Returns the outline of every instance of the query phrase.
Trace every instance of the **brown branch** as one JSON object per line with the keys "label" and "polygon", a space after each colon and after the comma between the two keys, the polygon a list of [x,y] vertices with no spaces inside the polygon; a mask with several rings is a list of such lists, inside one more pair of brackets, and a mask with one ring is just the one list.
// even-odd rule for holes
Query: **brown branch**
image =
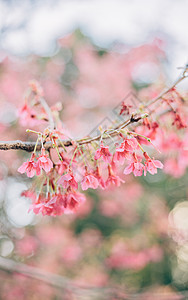
{"label": "brown branch", "polygon": [[[36,142],[26,142],[18,140],[15,141],[0,141],[0,150],[24,150],[28,152],[32,152],[34,150]],[[87,144],[98,140],[101,138],[101,134],[91,138],[90,137],[78,140],[73,141],[69,140],[65,141],[59,139],[56,143],[58,147],[62,147],[62,144],[66,147],[72,146],[74,142],[75,143],[79,145]],[[137,122],[143,117],[134,118],[136,117],[131,116],[130,120],[124,122],[115,128],[116,129],[108,130],[104,131],[103,135],[107,134],[102,138],[107,140],[110,136],[108,135],[113,136],[118,134],[117,130],[123,129],[124,128],[130,124],[136,122]],[[53,143],[51,142],[46,142],[43,147],[47,150],[48,150],[53,147]],[[38,151],[42,148],[42,144],[39,142],[36,149]]]}
{"label": "brown branch", "polygon": [[[144,116],[134,116],[132,115],[129,120],[126,121],[119,125],[113,129],[107,130],[100,134],[92,138],[88,137],[72,141],[70,140],[65,141],[61,140],[57,141],[57,146],[62,147],[62,144],[66,147],[72,146],[75,143],[79,145],[89,144],[89,143],[100,140],[102,135],[103,135],[103,139],[107,139],[110,137],[108,136],[113,136],[118,135],[120,130],[123,129],[132,123],[134,123],[138,122],[145,117]],[[0,150],[19,150],[24,150],[28,152],[32,152],[34,149],[36,143],[34,142],[25,142],[17,140],[18,141],[0,141]],[[160,95],[148,102],[143,106],[143,108],[147,108],[158,101],[159,100],[172,89],[178,84],[188,77],[187,73],[188,69],[186,66],[181,76],[175,81],[171,87],[164,90]],[[54,126],[54,123],[49,106],[43,98],[41,98],[41,103],[45,109],[47,113],[49,118],[50,126],[53,130]],[[45,149],[48,150],[53,147],[53,146],[52,142],[46,142],[44,145]],[[42,145],[41,143],[38,143],[36,150],[38,151],[41,149]]]}
{"label": "brown branch", "polygon": [[[26,142],[18,140],[14,141],[0,141],[0,150],[24,150],[28,152],[32,152],[34,149],[36,143],[34,142]],[[71,146],[72,145],[71,141],[61,141],[57,142],[57,144],[60,148],[62,143],[63,143],[65,147]],[[45,149],[48,150],[53,147],[53,144],[50,142],[46,142],[44,145]],[[42,144],[39,142],[36,149],[38,152],[42,148]]]}

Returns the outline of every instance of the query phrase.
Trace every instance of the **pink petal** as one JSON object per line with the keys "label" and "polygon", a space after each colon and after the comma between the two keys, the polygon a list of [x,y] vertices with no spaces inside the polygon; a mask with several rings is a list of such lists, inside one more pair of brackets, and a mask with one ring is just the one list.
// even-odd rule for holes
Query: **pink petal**
{"label": "pink petal", "polygon": [[24,162],[18,169],[18,172],[22,173],[21,174],[25,173],[28,165],[28,162]]}
{"label": "pink petal", "polygon": [[42,163],[46,163],[47,162],[47,158],[43,156],[41,156],[41,158],[40,156],[38,160]]}
{"label": "pink petal", "polygon": [[87,190],[89,188],[88,184],[85,179],[85,177],[81,182],[82,191],[83,190]]}
{"label": "pink petal", "polygon": [[27,170],[27,176],[31,178],[35,175],[35,169],[33,168],[34,169]]}
{"label": "pink petal", "polygon": [[100,151],[102,150],[98,149],[97,150],[95,153],[94,159],[96,160],[100,158],[101,156],[101,152]]}
{"label": "pink petal", "polygon": [[163,164],[158,160],[153,160],[154,165],[158,168],[162,169],[163,168]]}
{"label": "pink petal", "polygon": [[91,188],[96,189],[97,188],[99,184],[98,181],[94,176],[90,175],[89,177],[90,185]]}
{"label": "pink petal", "polygon": [[133,170],[133,164],[132,163],[124,169],[123,173],[126,175],[130,174]]}

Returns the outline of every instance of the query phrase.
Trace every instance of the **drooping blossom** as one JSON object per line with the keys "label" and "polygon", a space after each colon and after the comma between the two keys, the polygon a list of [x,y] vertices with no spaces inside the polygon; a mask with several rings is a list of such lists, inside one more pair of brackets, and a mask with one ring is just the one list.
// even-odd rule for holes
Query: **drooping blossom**
{"label": "drooping blossom", "polygon": [[120,162],[118,163],[123,164],[126,158],[127,159],[131,159],[130,154],[134,152],[138,145],[138,144],[135,138],[129,138],[131,139],[126,139],[121,143],[120,147],[116,148],[115,153],[113,159],[114,162]]}
{"label": "drooping blossom", "polygon": [[86,200],[86,198],[84,194],[78,192],[72,191],[65,194],[64,212],[66,214],[70,214],[76,212],[80,205],[82,205]]}
{"label": "drooping blossom", "polygon": [[110,165],[108,167],[108,177],[105,183],[105,186],[108,187],[113,184],[114,185],[118,187],[119,187],[121,183],[124,183],[124,180],[123,180],[118,176],[114,174]]}
{"label": "drooping blossom", "polygon": [[58,173],[59,175],[63,175],[63,174],[67,169],[69,165],[65,160],[60,161],[57,165]]}
{"label": "drooping blossom", "polygon": [[97,178],[99,185],[102,189],[105,189],[106,188],[106,184],[100,173],[98,165],[97,167],[94,174],[95,174],[96,179]]}
{"label": "drooping blossom", "polygon": [[58,184],[61,184],[63,188],[67,189],[69,186],[74,189],[78,189],[78,184],[74,177],[73,173],[71,172],[70,172],[66,174],[61,176],[59,180],[58,179]]}
{"label": "drooping blossom", "polygon": [[41,154],[37,159],[37,167],[36,172],[37,170],[37,175],[40,175],[42,169],[47,173],[53,168],[53,164],[51,160],[49,159],[45,153],[45,149],[43,147],[41,150]]}
{"label": "drooping blossom", "polygon": [[[57,163],[57,167],[58,173],[59,175],[63,175],[64,172],[67,171],[71,161],[71,159],[67,157],[66,158],[63,152],[60,152],[61,160]],[[74,159],[72,162],[72,167],[74,164]]]}
{"label": "drooping blossom", "polygon": [[143,154],[146,160],[144,170],[144,176],[146,176],[147,171],[151,174],[153,175],[157,173],[157,168],[163,169],[161,168],[163,168],[163,164],[158,160],[151,159],[145,151]]}
{"label": "drooping blossom", "polygon": [[88,173],[87,168],[86,169],[85,175],[84,175],[82,180],[81,183],[82,190],[87,190],[89,188],[97,189],[99,185],[99,183],[97,179],[94,174]]}
{"label": "drooping blossom", "polygon": [[124,100],[121,104],[121,109],[119,115],[126,115],[127,113],[127,116],[130,112],[130,108],[132,108],[132,105],[126,104],[126,103]]}
{"label": "drooping blossom", "polygon": [[130,164],[125,168],[123,173],[126,175],[131,174],[129,173],[133,172],[134,176],[142,176],[143,170],[144,170],[144,166],[138,158],[137,159],[136,153],[133,153],[133,162]]}
{"label": "drooping blossom", "polygon": [[18,173],[19,172],[22,174],[26,172],[28,177],[32,178],[35,174],[35,172],[37,168],[37,166],[34,160],[35,156],[35,154],[33,153],[30,159],[31,160],[27,160],[29,161],[23,163],[18,169]]}
{"label": "drooping blossom", "polygon": [[32,209],[34,213],[37,214],[42,213],[42,215],[51,215],[51,214],[53,207],[49,205],[49,199],[47,199],[41,194],[40,194],[37,199],[36,202],[35,202],[30,206],[29,211],[29,213]]}
{"label": "drooping blossom", "polygon": [[60,215],[63,213],[64,213],[64,195],[63,195],[59,193],[52,196],[49,193],[48,197],[44,197],[41,193],[38,197],[38,198],[35,203],[33,203],[30,207],[29,211],[32,210],[36,214],[42,213],[43,217],[45,215],[53,216]]}
{"label": "drooping blossom", "polygon": [[186,123],[180,115],[179,113],[175,113],[174,120],[172,124],[172,125],[176,125],[177,129],[182,129],[187,127],[187,124]]}
{"label": "drooping blossom", "polygon": [[109,152],[109,148],[108,146],[104,146],[103,142],[102,141],[99,149],[97,149],[97,151],[95,153],[94,159],[97,160],[100,158],[102,158],[103,161],[108,163],[112,162],[111,161],[112,154]]}

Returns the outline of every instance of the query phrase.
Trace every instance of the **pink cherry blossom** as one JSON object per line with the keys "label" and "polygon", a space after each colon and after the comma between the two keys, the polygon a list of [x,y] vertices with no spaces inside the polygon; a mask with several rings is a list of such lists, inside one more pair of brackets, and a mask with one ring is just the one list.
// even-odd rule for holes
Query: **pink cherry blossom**
{"label": "pink cherry blossom", "polygon": [[134,175],[137,176],[142,176],[142,174],[144,169],[144,165],[138,160],[135,153],[133,153],[133,155],[134,161],[125,168],[123,173],[126,175],[130,174],[132,171]]}
{"label": "pink cherry blossom", "polygon": [[109,152],[109,148],[108,146],[104,146],[102,141],[99,149],[97,149],[97,151],[95,153],[94,159],[97,160],[100,158],[102,158],[103,161],[108,163],[112,162],[111,161],[112,154]]}
{"label": "pink cherry blossom", "polygon": [[46,199],[43,195],[39,195],[39,196],[36,202],[32,204],[29,210],[34,210],[32,211],[36,214],[42,213],[42,215],[49,215],[53,216],[60,215],[63,213],[64,213],[64,195],[60,194],[55,194],[55,195],[51,197],[49,194],[47,198]]}
{"label": "pink cherry blossom", "polygon": [[107,179],[105,183],[105,186],[108,187],[112,184],[113,184],[118,187],[119,187],[121,183],[124,183],[124,180],[123,180],[118,176],[114,174],[110,166],[108,166],[108,170],[109,174]]}
{"label": "pink cherry blossom", "polygon": [[84,203],[86,200],[86,198],[84,194],[77,192],[73,191],[75,192],[70,192],[66,194],[65,195],[64,213],[67,214],[73,213],[76,212],[80,205]]}
{"label": "pink cherry blossom", "polygon": [[45,153],[45,149],[43,147],[41,150],[41,154],[37,159],[37,175],[40,175],[42,169],[47,173],[53,168],[53,164],[51,160],[49,159]]}
{"label": "pink cherry blossom", "polygon": [[144,176],[146,176],[146,172],[148,171],[149,173],[153,175],[157,173],[157,168],[163,169],[161,168],[163,168],[163,164],[158,160],[151,159],[146,152],[144,152],[144,156],[146,160],[144,170]]}
{"label": "pink cherry blossom", "polygon": [[87,172],[87,169],[86,172],[81,182],[82,191],[83,190],[88,190],[86,189],[91,188],[95,189],[98,188],[99,184],[98,180],[97,179],[94,174],[91,174]]}
{"label": "pink cherry blossom", "polygon": [[131,159],[131,158],[130,154],[133,153],[138,146],[137,140],[134,138],[128,138],[130,139],[126,139],[121,143],[120,147],[116,148],[116,150],[113,159],[114,162],[120,162],[118,163],[123,164],[126,158],[127,159]]}
{"label": "pink cherry blossom", "polygon": [[116,151],[114,155],[113,160],[115,163],[118,162],[122,165],[123,164],[124,164],[125,159],[129,159],[130,154],[128,154],[130,153],[126,151],[122,145],[118,148],[116,148],[116,150],[114,151]]}
{"label": "pink cherry blossom", "polygon": [[35,175],[36,167],[37,167],[35,162],[34,161],[35,156],[33,153],[29,161],[25,162],[19,167],[18,171],[22,174],[26,172],[28,177],[30,177],[30,178],[34,176]]}
{"label": "pink cherry blossom", "polygon": [[60,184],[64,187],[63,188],[67,189],[69,186],[74,189],[78,189],[78,184],[74,177],[73,173],[71,172],[69,173],[68,173],[60,177],[59,181],[58,179],[58,184]]}
{"label": "pink cherry blossom", "polygon": [[62,160],[57,163],[58,174],[63,175],[64,172],[68,169],[71,159],[65,157],[62,152],[60,153]]}
{"label": "pink cherry blossom", "polygon": [[128,138],[123,141],[124,147],[125,150],[130,152],[134,152],[136,148],[137,150],[138,146],[138,143],[136,139],[137,138]]}

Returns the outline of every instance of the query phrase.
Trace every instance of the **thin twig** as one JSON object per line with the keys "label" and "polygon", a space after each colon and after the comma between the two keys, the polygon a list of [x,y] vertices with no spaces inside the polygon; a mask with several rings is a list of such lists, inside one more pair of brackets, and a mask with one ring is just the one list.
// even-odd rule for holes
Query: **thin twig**
{"label": "thin twig", "polygon": [[148,102],[144,105],[144,108],[146,108],[150,106],[159,100],[166,94],[171,90],[177,85],[181,82],[186,78],[187,78],[186,71],[187,70],[185,70],[180,78],[177,79],[171,87],[166,89],[160,94],[155,98]]}
{"label": "thin twig", "polygon": [[40,100],[41,105],[42,105],[46,112],[48,116],[49,120],[50,127],[52,130],[56,127],[55,126],[53,118],[50,107],[48,105],[44,98],[41,97]]}

